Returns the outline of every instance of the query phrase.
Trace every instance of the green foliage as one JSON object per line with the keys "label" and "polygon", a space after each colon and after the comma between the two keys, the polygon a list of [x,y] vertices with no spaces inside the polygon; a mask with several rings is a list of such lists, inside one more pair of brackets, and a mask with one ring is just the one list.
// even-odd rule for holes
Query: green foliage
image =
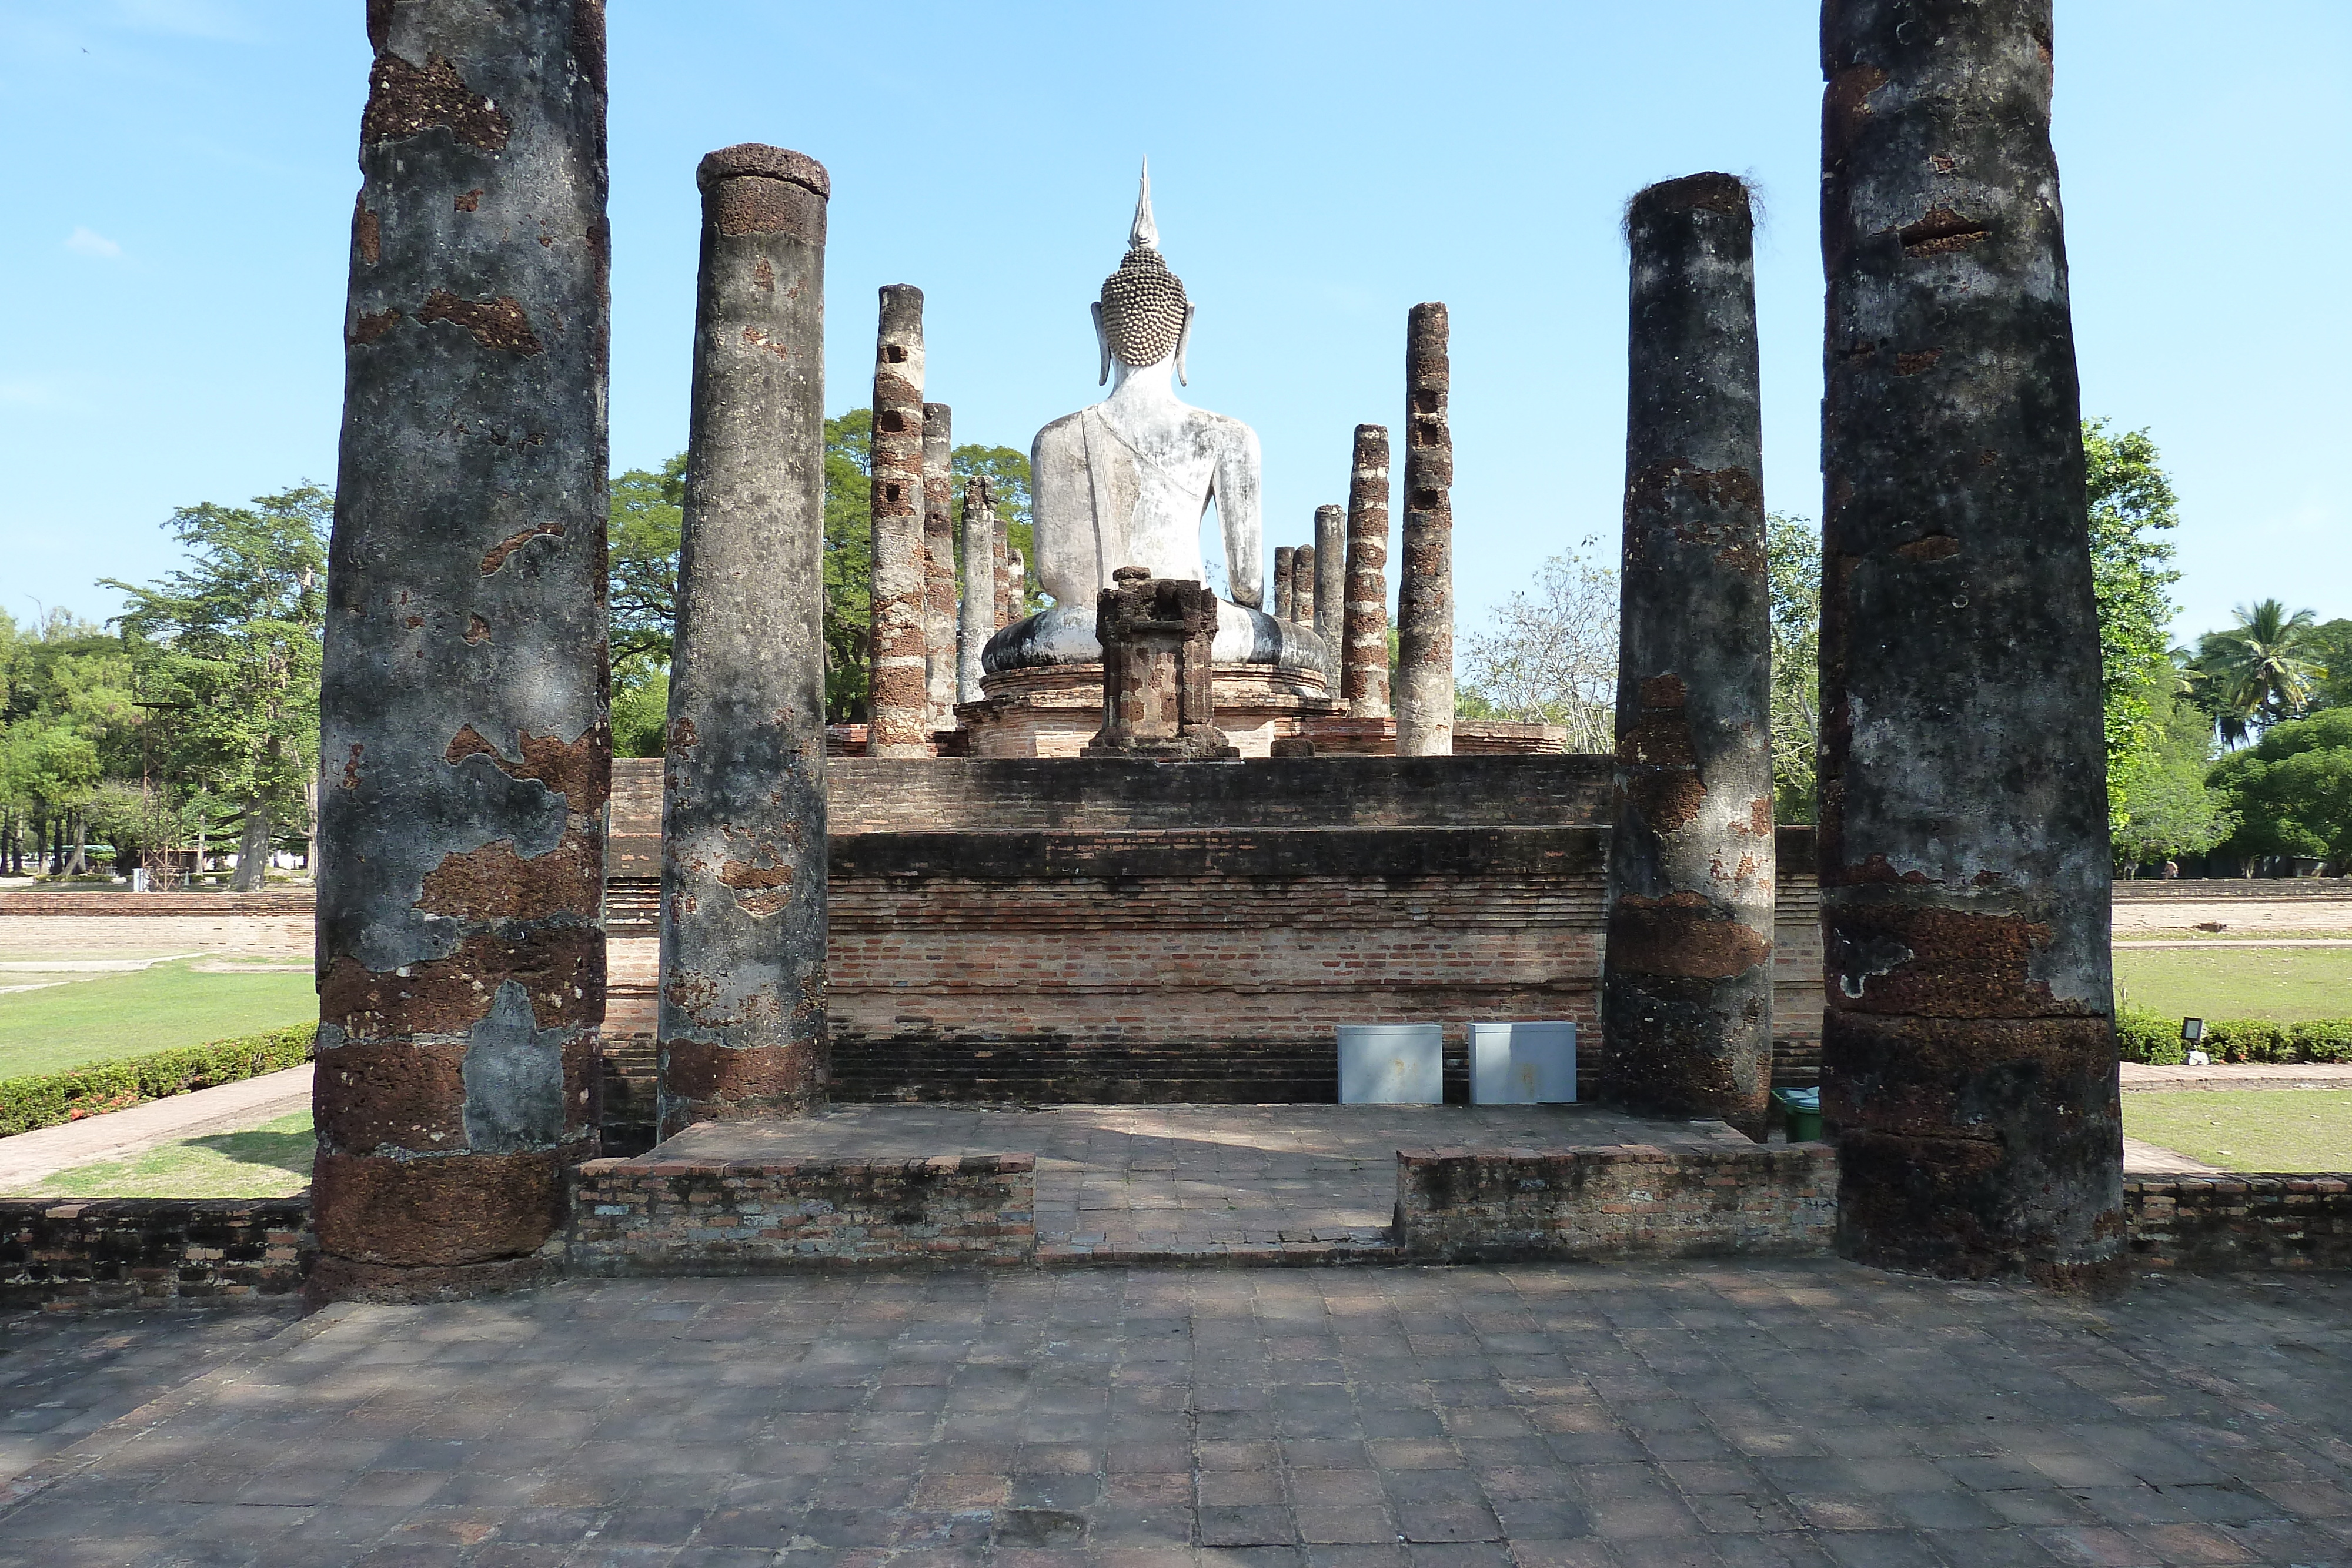
{"label": "green foliage", "polygon": [[2153,679],[2138,695],[2146,717],[2143,741],[2110,761],[2111,846],[2117,873],[2181,855],[2203,852],[2224,840],[2238,822],[2228,800],[2206,783],[2213,748],[2210,719],[2175,690],[2168,674]]}
{"label": "green foliage", "polygon": [[2169,566],[2176,548],[2168,535],[2179,526],[2177,497],[2159,465],[2158,450],[2146,430],[2111,434],[2104,419],[2083,422],[2094,586],[2099,615],[2105,737],[2113,826],[2121,826],[2126,811],[2118,782],[2145,773],[2144,760],[2156,746],[2157,727],[2147,696],[2151,686],[2171,674],[2167,629],[2174,612],[2168,591],[2180,575]]}
{"label": "green foliage", "polygon": [[1771,602],[1770,713],[1776,822],[1808,825],[1817,820],[1817,767],[1820,730],[1818,675],[1822,545],[1819,530],[1808,517],[1776,512],[1767,518],[1767,549]]}
{"label": "green foliage", "polygon": [[2227,852],[2247,856],[2279,855],[2352,861],[2352,707],[2323,709],[2308,718],[2277,723],[2265,731],[2257,745],[2228,755],[2213,767],[2209,780],[2237,817],[2237,827],[2223,846]]}
{"label": "green foliage", "polygon": [[311,1023],[142,1056],[101,1062],[51,1074],[0,1080],[0,1137],[59,1124],[148,1101],[246,1079],[296,1066],[311,1058],[317,1026]]}
{"label": "green foliage", "polygon": [[647,667],[642,664],[630,670],[625,676],[616,670],[611,701],[611,726],[614,756],[646,758],[665,756],[668,693],[668,673],[666,666]]}
{"label": "green foliage", "polygon": [[[2352,1061],[2352,1019],[2328,1019],[2293,1022],[2252,1019],[2207,1020],[2200,1046],[2213,1061],[2228,1063],[2337,1063]],[[2179,1037],[2180,1020],[2148,1009],[2126,1007],[2117,1010],[2116,1028],[2119,1052],[2123,1061],[2153,1065],[2179,1065],[2185,1062],[2187,1047]]]}
{"label": "green foliage", "polygon": [[2313,627],[2307,635],[2313,656],[2325,670],[2315,682],[2311,701],[2312,708],[2352,707],[2352,619],[2340,618]]}
{"label": "green foliage", "polygon": [[2176,1065],[2185,1061],[2185,1046],[2179,1036],[2180,1021],[2148,1009],[2125,1006],[2118,1008],[2116,1018],[2117,1045],[2121,1060],[2140,1064]]}
{"label": "green foliage", "polygon": [[872,534],[869,484],[872,417],[870,409],[860,408],[826,421],[824,466],[824,612],[823,621],[827,718],[834,723],[849,722],[865,717],[870,687],[868,666],[871,618]]}
{"label": "green foliage", "polygon": [[2202,636],[2190,664],[2203,706],[2213,715],[2220,735],[2234,745],[2276,724],[2304,716],[2332,673],[2323,661],[2315,612],[2307,608],[2289,612],[2279,600],[2268,599],[2236,609],[2237,625]]}

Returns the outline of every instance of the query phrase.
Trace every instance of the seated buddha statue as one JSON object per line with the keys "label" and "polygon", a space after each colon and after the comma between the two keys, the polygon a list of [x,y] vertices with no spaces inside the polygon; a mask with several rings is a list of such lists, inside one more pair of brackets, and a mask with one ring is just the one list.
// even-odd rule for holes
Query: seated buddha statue
{"label": "seated buddha statue", "polygon": [[1033,514],[1039,580],[1055,604],[996,633],[982,654],[987,671],[1100,662],[1096,632],[1097,596],[1123,567],[1140,567],[1153,578],[1206,581],[1200,540],[1202,519],[1213,502],[1220,521],[1230,597],[1222,600],[1211,662],[1331,672],[1329,653],[1310,628],[1262,613],[1261,451],[1255,432],[1236,419],[1186,405],[1177,397],[1196,308],[1159,252],[1146,165],[1125,257],[1091,308],[1100,353],[1100,376],[1112,389],[1102,402],[1045,425],[1033,443]]}

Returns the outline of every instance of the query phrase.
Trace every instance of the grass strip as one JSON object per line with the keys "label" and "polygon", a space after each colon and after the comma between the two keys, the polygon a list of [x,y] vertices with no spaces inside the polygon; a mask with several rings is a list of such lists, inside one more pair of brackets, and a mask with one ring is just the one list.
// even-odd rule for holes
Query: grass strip
{"label": "grass strip", "polygon": [[163,1145],[123,1159],[94,1163],[54,1174],[12,1196],[37,1197],[249,1198],[295,1196],[309,1186],[315,1147],[311,1113],[304,1110],[278,1117],[249,1130],[194,1137]]}
{"label": "grass strip", "polygon": [[2269,1173],[2330,1173],[2352,1170],[2352,1090],[2234,1090],[2224,1092],[2137,1092],[2123,1096],[2126,1134],[2229,1171]]}

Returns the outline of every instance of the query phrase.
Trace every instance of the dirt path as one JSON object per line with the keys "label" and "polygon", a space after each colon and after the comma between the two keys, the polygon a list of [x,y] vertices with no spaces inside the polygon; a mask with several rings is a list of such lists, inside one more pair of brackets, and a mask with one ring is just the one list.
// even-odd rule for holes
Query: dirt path
{"label": "dirt path", "polygon": [[123,1158],[167,1142],[209,1134],[240,1131],[310,1106],[313,1067],[306,1065],[157,1101],[60,1125],[0,1138],[0,1194],[16,1192],[60,1171],[100,1161]]}

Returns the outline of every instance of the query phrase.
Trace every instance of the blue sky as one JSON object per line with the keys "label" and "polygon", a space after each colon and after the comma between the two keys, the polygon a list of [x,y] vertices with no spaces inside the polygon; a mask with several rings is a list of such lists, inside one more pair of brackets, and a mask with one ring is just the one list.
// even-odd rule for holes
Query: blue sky
{"label": "blue sky", "polygon": [[[1188,399],[1254,423],[1265,446],[1268,546],[1309,538],[1313,507],[1343,498],[1352,425],[1400,423],[1405,308],[1444,299],[1454,319],[1457,582],[1465,632],[1551,554],[1593,536],[1612,557],[1622,466],[1625,265],[1616,223],[1624,197],[1647,182],[1712,167],[1751,174],[1768,202],[1759,260],[1769,505],[1816,516],[1821,285],[1815,221],[1819,84],[1813,6],[1800,0],[1555,0],[1551,5],[810,5],[767,0],[611,0],[615,466],[653,465],[684,444],[700,154],[734,141],[771,141],[820,158],[833,173],[828,410],[864,403],[878,285],[913,281],[929,295],[929,395],[955,406],[958,437],[1026,447],[1037,426],[1097,398],[1087,304],[1121,253],[1139,155],[1150,155],[1164,252],[1200,307]],[[173,559],[161,524],[173,506],[332,479],[341,390],[340,322],[367,51],[358,0],[0,0],[0,296],[11,303],[0,342],[0,605],[23,621],[41,603],[99,617],[118,608],[95,577],[152,577]],[[2352,10],[2340,0],[2058,0],[2058,136],[2086,413],[2153,430],[2182,494],[2180,636],[2224,623],[2232,604],[2265,595],[2352,616],[2352,507],[2343,477],[2352,364],[2352,204],[2343,199]]]}

